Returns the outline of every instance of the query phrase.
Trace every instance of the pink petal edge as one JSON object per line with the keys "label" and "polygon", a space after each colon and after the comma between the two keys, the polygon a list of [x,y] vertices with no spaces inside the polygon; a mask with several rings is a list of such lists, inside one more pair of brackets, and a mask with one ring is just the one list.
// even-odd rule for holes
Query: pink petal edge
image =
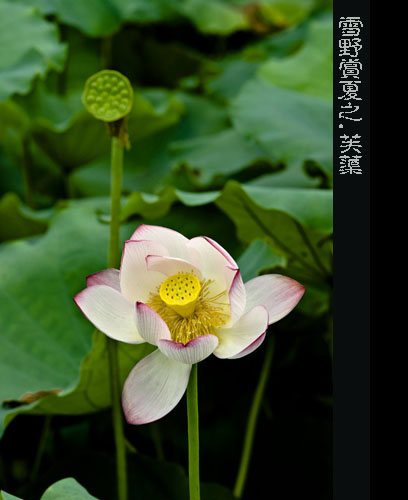
{"label": "pink petal edge", "polygon": [[253,342],[247,347],[239,353],[226,359],[239,359],[243,357],[248,355],[254,351],[262,344],[266,337],[267,332],[266,331],[262,334]]}
{"label": "pink petal edge", "polygon": [[98,285],[106,285],[111,287],[115,289],[120,292],[120,273],[118,269],[108,268],[90,275],[86,277],[87,287]]}
{"label": "pink petal edge", "polygon": [[231,270],[235,271],[235,275],[233,279],[228,293],[230,306],[231,320],[231,325],[235,324],[243,314],[245,309],[246,299],[246,295],[244,283],[243,283],[240,271],[238,268],[234,268],[227,266]]}
{"label": "pink petal edge", "polygon": [[170,339],[171,337],[169,329],[167,325],[157,312],[149,306],[141,302],[136,302],[135,309],[136,307],[136,325],[141,336],[145,341],[153,345],[157,345],[157,342],[161,339]]}
{"label": "pink petal edge", "polygon": [[291,278],[277,274],[269,274],[256,277],[245,283],[246,293],[246,311],[257,305],[264,305],[268,311],[269,315],[269,324],[272,324],[280,320],[292,311],[301,299],[305,291],[305,287]]}
{"label": "pink petal edge", "polygon": [[187,364],[194,364],[203,360],[212,354],[218,345],[218,338],[214,335],[208,334],[195,338],[184,344],[181,342],[177,342],[170,340],[158,340],[158,348],[167,356],[175,361]]}

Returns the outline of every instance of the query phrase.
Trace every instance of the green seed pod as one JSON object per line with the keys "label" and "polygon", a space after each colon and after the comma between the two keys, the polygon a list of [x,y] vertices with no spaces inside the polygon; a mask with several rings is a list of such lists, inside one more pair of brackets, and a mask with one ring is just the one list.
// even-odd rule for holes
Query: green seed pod
{"label": "green seed pod", "polygon": [[113,122],[125,117],[131,111],[133,103],[133,90],[129,81],[125,76],[118,72],[113,70],[102,70],[87,79],[82,97],[83,103],[87,110],[96,118],[105,122]]}

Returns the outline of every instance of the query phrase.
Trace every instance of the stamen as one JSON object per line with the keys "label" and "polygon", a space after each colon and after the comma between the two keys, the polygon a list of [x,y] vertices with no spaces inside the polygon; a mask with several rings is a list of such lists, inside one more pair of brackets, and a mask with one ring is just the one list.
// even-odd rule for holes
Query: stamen
{"label": "stamen", "polygon": [[162,283],[159,290],[160,298],[170,307],[183,317],[188,317],[193,313],[201,290],[201,285],[199,280],[194,274],[186,273],[179,273],[169,277]]}
{"label": "stamen", "polygon": [[[155,310],[162,318],[169,328],[172,340],[185,344],[198,336],[209,334],[215,334],[216,330],[227,322],[230,314],[226,291],[210,296],[210,286],[213,281],[207,280],[199,281],[197,277],[188,273],[180,273],[166,279],[159,288],[157,293],[151,293],[147,304]],[[182,282],[187,283],[186,275],[188,275],[188,289],[182,287],[181,295],[170,294],[171,288],[167,292],[166,288],[173,287],[174,291],[180,287],[175,285]],[[188,301],[186,305],[193,308],[191,314],[186,314],[187,308],[185,308],[184,301]]]}

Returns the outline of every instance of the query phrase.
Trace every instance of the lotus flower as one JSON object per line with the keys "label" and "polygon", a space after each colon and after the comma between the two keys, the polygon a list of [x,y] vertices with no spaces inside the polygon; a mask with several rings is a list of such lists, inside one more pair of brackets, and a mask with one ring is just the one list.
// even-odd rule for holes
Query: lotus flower
{"label": "lotus flower", "polygon": [[188,239],[178,232],[159,226],[141,225],[124,245],[120,270],[110,268],[87,277],[87,288],[73,298],[85,316],[103,333],[116,340],[133,344],[146,342],[158,346],[156,350],[136,364],[124,384],[122,403],[127,421],[132,424],[143,424],[157,420],[169,413],[180,401],[187,387],[192,364],[198,363],[212,354],[221,359],[237,359],[254,351],[264,340],[268,326],[286,316],[298,303],[304,292],[304,287],[294,280],[278,274],[262,275],[244,284],[236,262],[219,244],[207,237]]}

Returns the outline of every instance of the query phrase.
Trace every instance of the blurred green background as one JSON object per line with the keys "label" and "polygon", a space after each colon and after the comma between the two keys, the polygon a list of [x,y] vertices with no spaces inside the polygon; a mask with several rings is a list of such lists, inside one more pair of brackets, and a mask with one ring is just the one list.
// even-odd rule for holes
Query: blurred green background
{"label": "blurred green background", "polygon": [[[126,151],[122,211],[122,240],[127,239],[140,222],[169,226],[190,237],[204,234],[215,239],[238,260],[245,281],[261,273],[275,272],[294,277],[308,288],[295,312],[269,329],[275,341],[274,361],[263,403],[244,498],[250,500],[267,495],[278,500],[331,498],[332,356],[331,297],[332,279],[332,6],[329,0],[0,0],[0,435],[0,489],[26,500],[37,500],[52,483],[71,476],[99,500],[115,499],[114,445],[111,428],[109,387],[104,336],[96,333],[71,300],[85,285],[85,276],[106,267],[109,206],[109,140],[104,125],[86,113],[80,100],[86,78],[99,70],[110,67],[127,75],[135,89],[135,103],[129,119],[130,150]],[[265,352],[265,345],[246,358],[222,362],[212,357],[199,365],[202,500],[229,500],[238,467],[247,415]],[[125,429],[129,444],[130,499],[187,500],[187,452],[185,401],[159,423]],[[120,345],[120,367],[123,381],[136,361],[150,352],[150,346]],[[92,498],[74,481],[57,485],[56,498]]]}

